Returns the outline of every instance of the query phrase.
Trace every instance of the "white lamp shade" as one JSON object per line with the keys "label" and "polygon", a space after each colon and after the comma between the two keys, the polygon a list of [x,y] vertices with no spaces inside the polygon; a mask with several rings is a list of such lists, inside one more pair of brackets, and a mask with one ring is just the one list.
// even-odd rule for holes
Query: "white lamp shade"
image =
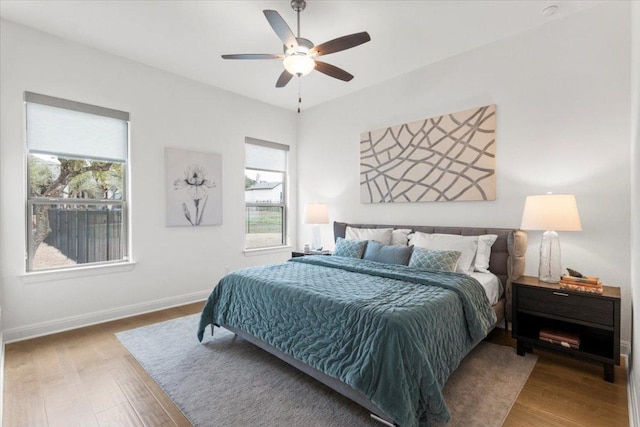
{"label": "white lamp shade", "polygon": [[285,68],[290,74],[294,75],[298,74],[303,75],[310,73],[315,67],[315,61],[310,57],[306,55],[302,54],[294,54],[285,58],[283,62]]}
{"label": "white lamp shade", "polygon": [[521,229],[525,230],[566,231],[581,231],[582,228],[575,197],[574,195],[562,195],[549,194],[543,195],[526,196],[526,199],[521,224]]}
{"label": "white lamp shade", "polygon": [[305,224],[325,224],[329,223],[329,219],[327,205],[323,203],[307,203],[305,207],[304,220]]}

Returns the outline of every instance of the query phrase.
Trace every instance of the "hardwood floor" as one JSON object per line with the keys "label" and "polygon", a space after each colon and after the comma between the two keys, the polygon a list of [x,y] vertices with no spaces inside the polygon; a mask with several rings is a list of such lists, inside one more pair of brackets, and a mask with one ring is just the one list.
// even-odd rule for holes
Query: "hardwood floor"
{"label": "hardwood floor", "polygon": [[[542,426],[548,427],[601,426],[629,426],[627,395],[627,373],[623,364],[614,367],[615,383],[609,383],[603,380],[603,366],[571,359],[556,353],[535,349],[534,354],[538,355],[538,360],[531,374],[513,406],[503,426],[523,427]],[[515,347],[515,341],[502,329],[497,329],[487,338],[490,342]]]}
{"label": "hardwood floor", "polygon": [[[113,333],[199,312],[203,302],[179,307],[7,345],[5,355],[4,412],[3,426],[7,427],[70,426],[190,426],[188,420],[122,346]],[[509,414],[504,426],[628,426],[626,371],[623,367],[615,367],[616,382],[612,384],[602,380],[602,367],[536,350],[539,359],[532,373]],[[505,330],[497,329],[487,340],[498,344],[514,346],[514,342]]]}
{"label": "hardwood floor", "polygon": [[201,311],[203,302],[183,306],[7,345],[5,349],[4,412],[3,427],[74,426],[191,426],[189,422],[179,410],[113,335],[117,332],[183,316]]}

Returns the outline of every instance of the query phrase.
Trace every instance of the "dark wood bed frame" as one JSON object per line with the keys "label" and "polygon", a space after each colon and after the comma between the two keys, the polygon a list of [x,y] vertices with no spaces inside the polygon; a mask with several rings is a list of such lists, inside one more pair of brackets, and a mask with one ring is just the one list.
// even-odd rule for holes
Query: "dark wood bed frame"
{"label": "dark wood bed frame", "polygon": [[[358,228],[382,228],[409,229],[426,233],[435,233],[471,236],[487,234],[497,234],[498,238],[492,247],[489,270],[501,279],[505,291],[498,302],[493,308],[498,317],[497,325],[504,320],[506,326],[511,314],[511,284],[514,279],[524,274],[524,260],[527,244],[527,234],[521,230],[497,228],[447,227],[423,226],[385,225],[359,224],[349,224],[342,222],[334,222],[334,239],[345,236],[347,226]],[[317,380],[363,407],[370,412],[373,419],[387,425],[394,426],[394,421],[382,411],[362,393],[354,389],[345,383],[301,362],[271,345],[239,329],[226,325],[220,325],[225,328],[275,356]]]}

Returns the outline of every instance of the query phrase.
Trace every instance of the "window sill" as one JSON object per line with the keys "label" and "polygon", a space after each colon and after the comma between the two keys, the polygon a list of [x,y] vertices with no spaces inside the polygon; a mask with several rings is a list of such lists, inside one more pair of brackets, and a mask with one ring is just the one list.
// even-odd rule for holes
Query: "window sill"
{"label": "window sill", "polygon": [[20,275],[23,283],[37,283],[71,279],[99,275],[132,271],[137,263],[132,261],[130,262],[122,262],[111,264],[98,265],[67,268],[58,270],[42,271],[24,273]]}
{"label": "window sill", "polygon": [[286,252],[290,252],[293,246],[288,245],[284,245],[286,246],[281,246],[269,247],[250,249],[246,249],[243,251],[245,256],[255,256],[272,254]]}

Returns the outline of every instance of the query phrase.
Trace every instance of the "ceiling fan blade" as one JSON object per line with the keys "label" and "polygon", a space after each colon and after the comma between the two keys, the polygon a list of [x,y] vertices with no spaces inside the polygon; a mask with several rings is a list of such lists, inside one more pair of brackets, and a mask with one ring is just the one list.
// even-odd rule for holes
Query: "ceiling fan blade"
{"label": "ceiling fan blade", "polygon": [[277,35],[282,41],[285,46],[289,48],[293,47],[294,49],[298,49],[298,43],[294,34],[290,28],[278,12],[273,10],[264,10],[263,12],[269,23]]}
{"label": "ceiling fan blade", "polygon": [[284,58],[284,55],[270,54],[226,54],[221,56],[224,59],[243,59],[243,60],[247,59],[251,60],[262,59],[280,59]]}
{"label": "ceiling fan blade", "polygon": [[356,33],[337,38],[326,42],[312,48],[310,52],[311,55],[316,54],[316,56],[325,55],[345,50],[367,42],[372,40],[367,32],[359,32],[361,33]]}
{"label": "ceiling fan blade", "polygon": [[293,75],[291,74],[286,70],[284,70],[279,77],[276,84],[276,87],[279,88],[286,86],[291,79],[292,79]]}
{"label": "ceiling fan blade", "polygon": [[315,60],[315,64],[316,62],[315,70],[325,74],[331,77],[345,81],[349,81],[353,79],[353,75],[340,68],[327,63]]}

